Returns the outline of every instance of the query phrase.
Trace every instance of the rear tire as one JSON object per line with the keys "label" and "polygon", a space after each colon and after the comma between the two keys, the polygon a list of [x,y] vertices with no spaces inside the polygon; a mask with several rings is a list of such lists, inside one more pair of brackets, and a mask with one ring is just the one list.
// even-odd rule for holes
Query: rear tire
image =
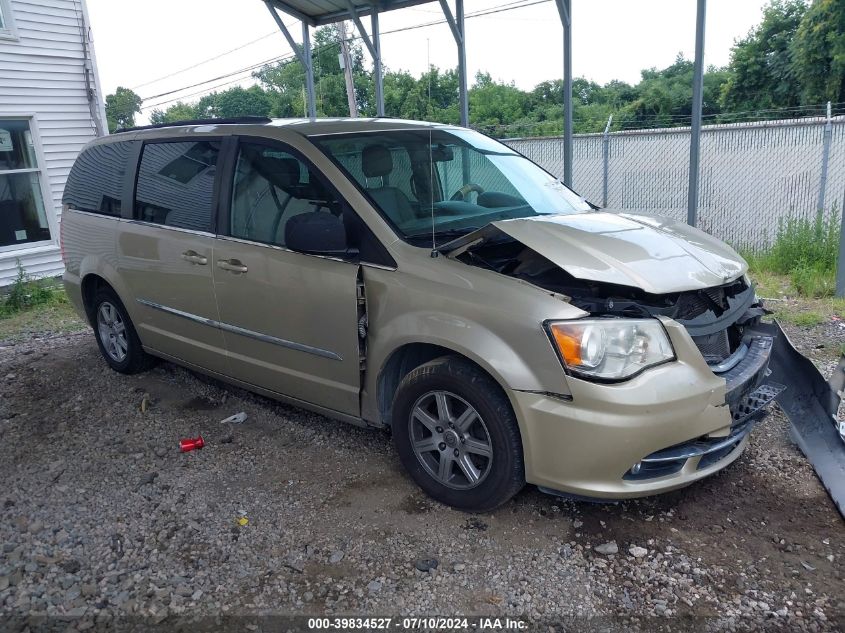
{"label": "rear tire", "polygon": [[92,310],[92,324],[100,352],[110,367],[116,371],[126,374],[133,374],[145,371],[155,364],[156,359],[145,352],[135,329],[124,306],[114,291],[109,288],[100,288],[95,295]]}
{"label": "rear tire", "polygon": [[476,512],[489,511],[505,503],[524,487],[524,458],[519,428],[509,401],[497,383],[469,361],[456,357],[448,356],[433,360],[413,370],[401,381],[394,399],[392,411],[392,426],[394,443],[403,465],[414,481],[430,496],[436,500],[459,509]]}

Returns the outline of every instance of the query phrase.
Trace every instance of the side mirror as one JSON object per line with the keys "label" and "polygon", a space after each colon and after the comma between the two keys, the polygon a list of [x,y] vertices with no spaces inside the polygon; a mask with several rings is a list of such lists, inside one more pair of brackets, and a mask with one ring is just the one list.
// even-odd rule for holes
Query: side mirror
{"label": "side mirror", "polygon": [[295,251],[312,254],[335,255],[342,255],[347,253],[348,248],[346,230],[341,218],[327,212],[309,212],[296,215],[290,218],[285,226],[285,243],[288,248]]}

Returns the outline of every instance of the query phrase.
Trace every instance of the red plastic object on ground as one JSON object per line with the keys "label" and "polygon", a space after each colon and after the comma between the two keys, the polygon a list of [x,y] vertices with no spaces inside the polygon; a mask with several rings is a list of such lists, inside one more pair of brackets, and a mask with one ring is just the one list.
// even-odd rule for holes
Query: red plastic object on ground
{"label": "red plastic object on ground", "polygon": [[205,444],[203,439],[201,435],[194,438],[180,439],[180,452],[187,452],[191,451],[195,449],[202,449]]}

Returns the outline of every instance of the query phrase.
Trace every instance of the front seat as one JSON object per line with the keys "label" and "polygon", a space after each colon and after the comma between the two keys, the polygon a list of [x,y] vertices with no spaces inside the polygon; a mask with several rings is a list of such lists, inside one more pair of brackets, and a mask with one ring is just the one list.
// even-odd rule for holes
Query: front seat
{"label": "front seat", "polygon": [[381,178],[381,186],[373,188],[367,187],[367,191],[376,203],[393,222],[399,225],[415,220],[416,216],[414,209],[405,193],[396,187],[385,186],[385,179],[393,170],[393,161],[391,151],[383,144],[373,144],[364,148],[362,152],[362,169],[366,178]]}

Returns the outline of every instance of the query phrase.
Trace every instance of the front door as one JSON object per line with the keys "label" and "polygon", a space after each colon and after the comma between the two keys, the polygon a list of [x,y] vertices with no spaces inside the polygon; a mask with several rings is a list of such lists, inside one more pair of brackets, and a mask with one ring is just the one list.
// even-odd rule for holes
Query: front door
{"label": "front door", "polygon": [[288,220],[302,213],[339,213],[341,204],[312,167],[283,145],[241,141],[234,169],[229,212],[224,217],[214,251],[213,274],[221,326],[226,343],[232,376],[257,386],[349,415],[359,416],[360,368],[358,338],[357,264],[346,260],[292,252],[284,244]]}
{"label": "front door", "polygon": [[122,225],[117,243],[120,277],[128,287],[127,307],[144,345],[184,361],[218,373],[226,373],[228,367],[223,334],[216,324],[218,317],[213,285],[214,239],[214,188],[221,141],[196,139],[188,142],[153,142],[144,144],[138,175],[134,201],[133,220]]}

